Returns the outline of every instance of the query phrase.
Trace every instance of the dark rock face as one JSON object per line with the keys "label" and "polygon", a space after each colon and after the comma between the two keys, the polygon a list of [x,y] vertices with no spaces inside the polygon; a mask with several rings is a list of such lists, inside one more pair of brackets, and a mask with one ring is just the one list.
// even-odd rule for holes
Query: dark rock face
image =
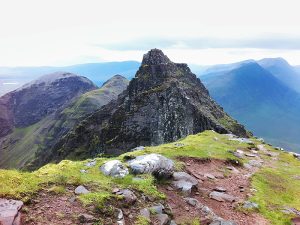
{"label": "dark rock face", "polygon": [[160,50],[154,49],[144,55],[143,61],[135,77],[130,83],[126,91],[121,94],[117,101],[113,101],[85,119],[79,126],[63,138],[53,149],[53,154],[46,161],[59,160],[69,156],[82,158],[99,153],[118,154],[125,152],[137,146],[144,145],[156,145],[177,140],[190,134],[194,134],[208,129],[212,129],[220,133],[233,133],[240,136],[247,136],[247,132],[242,126],[232,119],[211,99],[207,90],[196,76],[190,70],[186,64],[180,64],[171,62]]}
{"label": "dark rock face", "polygon": [[0,137],[7,135],[15,127],[25,127],[33,124],[39,121],[46,116],[56,111],[60,108],[69,103],[71,99],[88,91],[96,88],[94,84],[86,78],[67,73],[57,73],[44,76],[39,79],[1,97],[0,100]]}

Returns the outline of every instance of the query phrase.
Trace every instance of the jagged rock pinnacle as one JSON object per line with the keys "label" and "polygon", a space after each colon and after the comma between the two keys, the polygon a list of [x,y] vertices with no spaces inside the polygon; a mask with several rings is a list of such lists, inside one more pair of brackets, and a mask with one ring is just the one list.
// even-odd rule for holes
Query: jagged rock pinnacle
{"label": "jagged rock pinnacle", "polygon": [[170,59],[159,49],[151,49],[148,53],[144,54],[142,62],[142,65],[155,65],[166,64],[171,63]]}

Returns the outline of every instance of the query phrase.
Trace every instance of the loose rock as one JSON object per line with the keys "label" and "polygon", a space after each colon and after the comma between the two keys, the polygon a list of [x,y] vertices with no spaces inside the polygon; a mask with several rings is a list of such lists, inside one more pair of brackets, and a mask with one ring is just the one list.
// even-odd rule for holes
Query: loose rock
{"label": "loose rock", "polygon": [[0,224],[7,225],[21,225],[20,220],[20,215],[19,211],[22,207],[24,202],[15,200],[0,199]]}
{"label": "loose rock", "polygon": [[78,186],[75,190],[75,194],[79,195],[80,194],[86,194],[90,192],[83,186],[82,185]]}
{"label": "loose rock", "polygon": [[245,201],[243,205],[243,208],[246,209],[253,210],[254,209],[258,209],[259,207],[260,206],[256,203],[248,201]]}
{"label": "loose rock", "polygon": [[209,196],[211,198],[220,202],[228,201],[229,202],[233,202],[237,200],[234,196],[227,194],[215,191],[214,191],[210,193]]}
{"label": "loose rock", "polygon": [[128,189],[125,189],[121,190],[115,194],[123,196],[126,203],[131,204],[135,203],[137,199],[136,195],[130,190]]}
{"label": "loose rock", "polygon": [[100,169],[105,175],[119,178],[123,178],[124,177],[129,173],[128,168],[127,168],[118,160],[112,160],[107,162],[100,167]]}
{"label": "loose rock", "polygon": [[158,222],[157,225],[164,225],[168,224],[170,220],[168,215],[166,214],[158,214],[153,218]]}
{"label": "loose rock", "polygon": [[129,166],[131,169],[133,173],[138,174],[151,173],[157,176],[162,177],[169,177],[173,174],[174,170],[174,162],[171,160],[161,155],[152,153],[154,154],[150,154],[139,156],[138,155],[135,159],[128,161]]}
{"label": "loose rock", "polygon": [[173,175],[174,182],[173,180],[172,184],[175,188],[180,190],[184,193],[189,194],[191,193],[192,188],[196,187],[197,183],[198,185],[198,180],[193,177],[190,175],[184,172],[175,172]]}

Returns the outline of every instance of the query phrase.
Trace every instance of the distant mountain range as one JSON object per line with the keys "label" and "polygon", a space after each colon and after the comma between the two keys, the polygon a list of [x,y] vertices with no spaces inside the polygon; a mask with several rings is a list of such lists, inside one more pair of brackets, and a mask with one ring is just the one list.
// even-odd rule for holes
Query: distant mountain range
{"label": "distant mountain range", "polygon": [[123,62],[115,62],[95,63],[81,64],[69,66],[61,67],[0,67],[0,96],[10,91],[14,90],[31,81],[37,79],[42,75],[61,71],[62,72],[68,72],[76,74],[87,77],[89,79],[97,85],[100,86],[111,77],[116,74],[121,74],[128,79],[132,78],[137,70],[141,62],[133,61],[125,61]]}
{"label": "distant mountain range", "polygon": [[[103,84],[102,88],[97,88],[91,81],[84,77],[69,73],[58,73],[45,75],[33,81],[14,91],[7,94],[0,98],[0,168],[22,168],[26,165],[28,168],[34,159],[35,154],[42,152],[43,156],[47,156],[47,149],[55,145],[58,140],[78,123],[82,118],[98,109],[112,100],[117,98],[120,93],[125,90],[128,85],[129,81],[125,78],[119,75],[114,76]],[[43,162],[42,157],[40,162],[35,164],[39,165]]]}
{"label": "distant mountain range", "polygon": [[243,61],[243,62],[226,65],[220,65],[211,67],[201,74],[200,78],[208,89],[213,98],[232,116],[243,124],[256,135],[264,138],[269,142],[286,148],[292,150],[300,151],[300,141],[299,137],[300,131],[300,95],[298,91],[300,90],[300,77],[295,68],[291,66],[283,59],[278,58],[276,59],[264,59],[257,62],[253,60]]}

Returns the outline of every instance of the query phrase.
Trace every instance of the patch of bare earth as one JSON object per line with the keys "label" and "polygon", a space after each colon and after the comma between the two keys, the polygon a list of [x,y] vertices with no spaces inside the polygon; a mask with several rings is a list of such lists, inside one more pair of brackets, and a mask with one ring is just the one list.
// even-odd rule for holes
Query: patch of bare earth
{"label": "patch of bare earth", "polygon": [[[262,216],[255,212],[244,212],[238,209],[239,203],[245,201],[251,193],[250,180],[250,176],[252,172],[241,167],[235,167],[233,171],[228,168],[233,167],[222,160],[201,160],[193,158],[180,158],[185,164],[185,171],[198,179],[198,190],[193,191],[189,197],[195,198],[201,203],[207,206],[216,214],[224,219],[233,221],[240,225],[264,225],[269,224]],[[201,212],[200,210],[188,204],[180,192],[175,191],[169,186],[161,186],[160,190],[166,194],[167,198],[167,202],[172,210],[175,221],[179,224],[189,221],[193,218],[200,218],[201,224],[208,224],[209,222]],[[220,187],[226,189],[226,194],[232,195],[238,199],[236,202],[220,202],[210,198],[209,195],[216,187]]]}
{"label": "patch of bare earth", "polygon": [[79,216],[83,214],[87,214],[93,216],[92,208],[84,207],[80,202],[75,200],[75,195],[71,194],[71,189],[69,192],[65,194],[61,195],[57,194],[51,194],[47,192],[43,191],[38,194],[32,201],[32,203],[23,208],[22,217],[22,224],[27,225],[55,225],[59,224],[63,225],[80,224]]}

